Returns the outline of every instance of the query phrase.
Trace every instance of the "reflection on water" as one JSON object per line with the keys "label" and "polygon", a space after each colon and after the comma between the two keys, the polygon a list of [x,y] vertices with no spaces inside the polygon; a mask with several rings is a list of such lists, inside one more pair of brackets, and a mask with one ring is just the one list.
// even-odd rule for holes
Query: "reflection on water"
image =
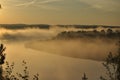
{"label": "reflection on water", "polygon": [[25,59],[28,63],[29,69],[30,67],[30,72],[33,74],[37,72],[40,74],[40,79],[43,80],[80,80],[83,73],[86,72],[90,80],[94,80],[94,79],[98,80],[100,75],[104,72],[104,68],[102,66],[101,62],[94,61],[88,60],[78,59],[67,57],[55,55],[46,53],[47,52],[38,51],[26,48],[23,43],[8,43],[7,45],[6,43],[7,48],[6,52],[7,54],[7,61],[12,62],[14,61],[16,65],[15,66],[16,69],[15,70],[19,72],[21,71],[21,66],[20,68],[22,60],[24,60]]}
{"label": "reflection on water", "polygon": [[[116,47],[115,46],[115,41],[112,40],[108,42],[109,41],[101,41],[100,39],[96,39],[88,40],[89,39],[84,40],[80,39],[72,40],[49,40],[51,39],[57,35],[60,32],[64,31],[66,29],[57,29],[53,28],[49,30],[33,29],[14,30],[0,29],[0,39],[7,48],[6,50],[7,56],[7,61],[11,62],[15,62],[15,71],[17,72],[21,72],[21,70],[23,70],[21,66],[23,60],[25,60],[28,62],[28,66],[31,73],[32,74],[40,73],[40,79],[43,80],[80,80],[85,71],[89,78],[89,80],[99,80],[100,75],[104,75],[105,71],[102,65],[102,62],[97,60],[103,60],[109,52],[110,51],[115,52]],[[78,29],[71,29],[73,28],[67,30],[74,30],[76,31]]]}
{"label": "reflection on water", "polygon": [[77,58],[87,59],[98,60],[104,60],[110,51],[113,52],[117,51],[116,48],[117,50],[116,46],[115,41],[105,42],[102,40],[97,39],[89,41],[80,39],[75,39],[71,40],[55,40],[39,41],[41,40],[37,41],[33,41],[29,42],[25,45],[28,49],[29,48],[37,50],[46,52],[59,55],[70,57]]}

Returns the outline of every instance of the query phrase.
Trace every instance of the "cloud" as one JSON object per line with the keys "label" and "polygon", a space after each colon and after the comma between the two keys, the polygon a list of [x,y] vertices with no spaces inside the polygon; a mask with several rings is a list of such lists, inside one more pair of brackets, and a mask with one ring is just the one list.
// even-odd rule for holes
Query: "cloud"
{"label": "cloud", "polygon": [[15,6],[28,6],[32,5],[36,3],[36,0],[32,0],[32,1],[24,3],[18,4]]}
{"label": "cloud", "polygon": [[92,8],[106,11],[115,11],[119,10],[120,6],[119,4],[120,2],[119,0],[79,0],[80,3],[83,3],[91,7]]}
{"label": "cloud", "polygon": [[55,7],[48,5],[35,5],[33,6],[39,7],[43,9],[50,10],[60,10],[56,7]]}
{"label": "cloud", "polygon": [[[56,10],[54,9],[58,10],[52,5],[50,5],[50,3],[59,2],[63,0],[43,0],[45,1],[32,0],[33,1],[29,1],[25,3],[18,4],[16,5],[17,7],[24,6],[28,7],[29,6],[33,6],[42,8],[47,9],[52,9]],[[48,6],[48,4],[49,4],[49,5]]]}
{"label": "cloud", "polygon": [[56,2],[63,1],[61,0],[47,0],[39,2],[40,4],[44,4]]}

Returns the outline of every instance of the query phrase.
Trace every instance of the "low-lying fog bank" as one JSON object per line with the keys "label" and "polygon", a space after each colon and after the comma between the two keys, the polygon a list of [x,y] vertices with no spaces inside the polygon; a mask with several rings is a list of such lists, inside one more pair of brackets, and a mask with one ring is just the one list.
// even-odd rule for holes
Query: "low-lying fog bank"
{"label": "low-lying fog bank", "polygon": [[0,31],[0,38],[1,42],[12,42],[10,43],[19,42],[28,42],[24,45],[28,48],[29,48],[41,51],[47,52],[52,54],[65,56],[69,57],[78,58],[86,59],[99,60],[104,60],[106,56],[107,56],[109,52],[113,52],[113,54],[115,53],[117,48],[116,47],[117,40],[112,38],[108,39],[103,37],[102,39],[100,38],[96,38],[94,37],[90,38],[84,37],[86,38],[78,38],[72,39],[74,38],[66,39],[56,39],[55,37],[60,33],[64,31],[79,31],[79,29],[71,28],[66,28],[52,27],[52,28],[48,30],[49,29],[43,29],[31,28],[16,30],[12,30],[1,28]]}
{"label": "low-lying fog bank", "polygon": [[41,51],[47,52],[52,54],[65,56],[69,57],[78,58],[86,59],[99,60],[104,60],[109,53],[109,52],[113,52],[114,55],[117,50],[116,41],[112,40],[114,41],[111,41],[107,40],[109,41],[97,40],[98,39],[92,40],[86,40],[78,39],[74,39],[72,40],[54,40],[38,41],[28,42],[26,45],[27,48],[29,48]]}
{"label": "low-lying fog bank", "polygon": [[14,62],[15,63],[15,67],[13,71],[16,75],[16,72],[22,73],[23,72],[22,61],[25,60],[27,61],[27,64],[30,75],[30,77],[32,77],[31,75],[38,73],[39,73],[40,80],[80,80],[84,73],[86,73],[89,79],[90,80],[99,80],[99,78],[102,74],[104,77],[105,72],[105,68],[103,67],[102,62],[101,62],[90,60],[81,59],[68,57],[56,55],[48,53],[43,51],[39,51],[28,48],[25,47],[23,42],[19,42],[15,43],[8,43],[4,45],[7,47],[6,52],[6,61],[10,62],[10,63]]}
{"label": "low-lying fog bank", "polygon": [[22,29],[12,30],[4,29],[0,29],[0,42],[4,44],[7,48],[6,50],[7,58],[6,60],[10,62],[15,62],[15,72],[20,72],[22,71],[21,65],[22,60],[26,60],[28,62],[28,66],[31,73],[33,74],[37,72],[39,73],[40,77],[41,80],[80,80],[85,71],[89,78],[89,80],[99,80],[100,75],[104,75],[105,71],[102,65],[102,62],[97,60],[104,60],[110,51],[113,52],[114,55],[116,51],[117,50],[116,45],[117,40],[113,39],[108,39],[93,38],[89,38],[61,39],[55,39],[54,36],[55,38],[58,34],[59,33],[63,31],[77,31],[77,29],[72,28],[68,29],[60,28],[55,27],[57,28],[52,28],[48,30],[44,29],[36,29],[38,28],[30,29]]}

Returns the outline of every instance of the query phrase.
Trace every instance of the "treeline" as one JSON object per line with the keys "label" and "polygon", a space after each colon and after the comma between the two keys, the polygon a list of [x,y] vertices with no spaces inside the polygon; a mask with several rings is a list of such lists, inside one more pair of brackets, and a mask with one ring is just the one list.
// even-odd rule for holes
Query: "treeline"
{"label": "treeline", "polygon": [[33,28],[45,29],[49,29],[50,27],[50,25],[44,24],[0,24],[0,28],[10,29],[17,30],[15,29],[20,29]]}
{"label": "treeline", "polygon": [[76,28],[80,29],[78,28],[83,29],[88,29],[92,28],[95,29],[100,27],[103,28],[120,28],[120,26],[113,26],[101,25],[56,25],[63,28],[70,28],[71,27]]}
{"label": "treeline", "polygon": [[120,34],[120,31],[118,30],[114,31],[111,29],[107,29],[106,31],[104,30],[99,31],[95,30],[91,31],[82,31],[84,30],[76,31],[64,31],[58,34],[56,38],[59,39],[67,39],[80,38],[106,38],[115,39],[119,38]]}
{"label": "treeline", "polygon": [[51,26],[56,26],[62,28],[70,28],[83,29],[96,29],[100,27],[103,28],[120,28],[120,26],[111,26],[97,25],[56,25],[42,24],[0,24],[0,28],[11,29],[20,29],[31,28],[35,28],[46,29],[50,29]]}

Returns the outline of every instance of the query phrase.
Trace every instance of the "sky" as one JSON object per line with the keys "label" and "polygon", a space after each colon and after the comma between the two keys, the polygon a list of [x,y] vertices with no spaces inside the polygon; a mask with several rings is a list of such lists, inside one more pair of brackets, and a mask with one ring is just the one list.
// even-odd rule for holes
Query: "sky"
{"label": "sky", "polygon": [[74,24],[91,25],[120,25],[120,5],[120,0],[0,0],[0,3],[2,7],[0,10],[0,24],[37,24]]}

